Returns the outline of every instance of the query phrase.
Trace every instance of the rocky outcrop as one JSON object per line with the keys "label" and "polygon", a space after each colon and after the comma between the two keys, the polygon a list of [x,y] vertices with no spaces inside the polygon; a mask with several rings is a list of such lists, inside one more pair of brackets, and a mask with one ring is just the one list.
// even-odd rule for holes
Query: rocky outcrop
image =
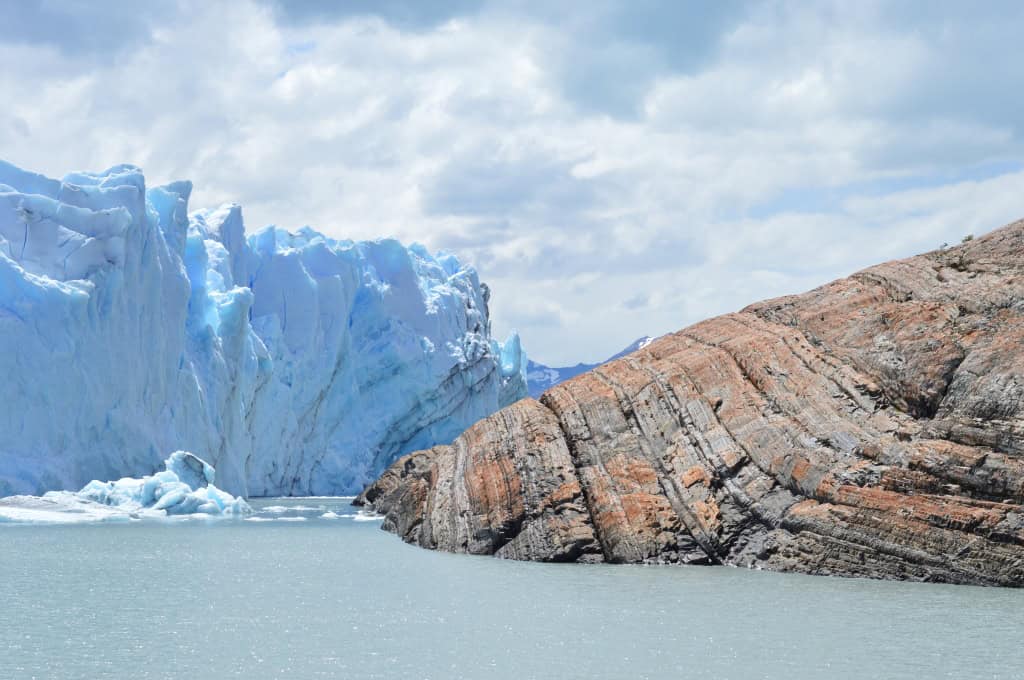
{"label": "rocky outcrop", "polygon": [[767,301],[660,338],[643,349],[548,390],[538,402],[527,398],[474,425],[451,445],[418,452],[399,460],[357,500],[387,515],[383,527],[422,547],[527,560],[721,564],[820,574],[1016,586],[1024,584],[1024,258],[1024,220],[957,247],[880,265],[804,294]]}

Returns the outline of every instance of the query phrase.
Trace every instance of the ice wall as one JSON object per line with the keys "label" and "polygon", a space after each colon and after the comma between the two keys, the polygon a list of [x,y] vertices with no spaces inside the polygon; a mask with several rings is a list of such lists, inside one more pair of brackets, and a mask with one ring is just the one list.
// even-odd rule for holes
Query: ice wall
{"label": "ice wall", "polygon": [[421,245],[404,247],[395,240],[335,241],[307,228],[293,234],[272,227],[247,236],[238,205],[188,214],[189,181],[146,190],[141,170],[121,165],[100,174],[73,173],[58,182],[0,162],[0,484],[0,495],[78,488],[90,480],[151,474],[171,451],[186,449],[215,465],[221,487],[237,495],[335,494],[356,491],[402,453],[451,440],[476,420],[525,395],[525,360],[515,336],[502,346],[490,337],[487,287],[451,254],[430,255]]}

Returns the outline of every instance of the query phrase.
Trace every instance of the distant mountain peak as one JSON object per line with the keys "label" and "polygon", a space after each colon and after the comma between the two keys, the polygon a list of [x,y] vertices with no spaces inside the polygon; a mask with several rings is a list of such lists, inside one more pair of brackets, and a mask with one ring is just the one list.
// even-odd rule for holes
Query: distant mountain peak
{"label": "distant mountain peak", "polygon": [[532,361],[528,361],[527,370],[527,383],[530,396],[536,399],[549,388],[610,361],[620,358],[649,345],[656,338],[646,335],[637,339],[621,351],[601,362],[589,364],[579,363],[573,366],[563,367],[552,367]]}

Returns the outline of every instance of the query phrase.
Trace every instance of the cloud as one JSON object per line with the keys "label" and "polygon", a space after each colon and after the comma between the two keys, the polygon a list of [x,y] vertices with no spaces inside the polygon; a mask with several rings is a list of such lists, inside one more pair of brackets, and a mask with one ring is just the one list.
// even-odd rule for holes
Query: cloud
{"label": "cloud", "polygon": [[300,25],[322,22],[335,22],[370,17],[379,17],[391,24],[404,29],[415,30],[429,29],[456,17],[477,11],[484,3],[480,0],[447,0],[443,2],[428,0],[347,0],[340,2],[333,0],[267,0],[265,4],[272,9],[276,17],[285,24]]}
{"label": "cloud", "polygon": [[650,296],[647,294],[642,292],[634,295],[628,298],[622,302],[622,307],[628,310],[635,310],[645,308],[650,302]]}
{"label": "cloud", "polygon": [[81,59],[83,66],[91,62],[110,62],[127,50],[144,44],[150,40],[153,24],[174,15],[175,6],[169,2],[138,3],[127,0],[108,0],[100,6],[86,0],[43,0],[39,2],[5,2],[3,9],[3,19],[0,23],[0,42],[9,44],[32,45],[45,45],[75,59]]}
{"label": "cloud", "polygon": [[634,118],[640,115],[644,96],[656,79],[669,74],[692,73],[711,62],[720,47],[720,41],[728,29],[737,25],[749,8],[749,3],[728,0],[706,4],[638,0],[634,2],[599,2],[573,5],[573,11],[556,16],[560,25],[564,27],[563,40],[553,42],[551,53],[552,71],[564,96],[585,113],[601,113],[621,118]]}
{"label": "cloud", "polygon": [[422,194],[423,209],[429,214],[481,216],[497,216],[541,210],[546,212],[557,206],[559,213],[573,215],[593,205],[597,200],[593,183],[573,176],[572,171],[573,163],[542,157],[507,159],[496,158],[487,150],[477,149],[450,160],[427,182]]}
{"label": "cloud", "polygon": [[271,222],[292,229],[308,224],[338,237],[369,238],[388,235],[459,253],[491,284],[495,332],[518,328],[531,355],[553,366],[602,359],[641,335],[662,333],[771,295],[798,292],[886,258],[905,256],[993,228],[1023,215],[1024,119],[1024,8],[1013,2],[966,8],[961,3],[723,2],[712,7],[649,0],[542,3],[535,0],[355,3],[176,0],[130,7],[114,3],[12,3],[0,28],[1,154],[14,163],[53,175],[131,161],[144,167],[151,184],[187,177],[195,182],[194,207],[238,200],[252,229]]}

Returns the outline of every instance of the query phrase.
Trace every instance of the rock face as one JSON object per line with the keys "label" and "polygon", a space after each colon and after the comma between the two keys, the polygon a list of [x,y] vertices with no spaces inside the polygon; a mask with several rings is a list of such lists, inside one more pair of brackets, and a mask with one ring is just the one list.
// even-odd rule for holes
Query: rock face
{"label": "rock face", "polygon": [[643,349],[548,390],[538,402],[527,398],[477,423],[450,446],[440,446],[401,458],[357,500],[387,515],[384,528],[421,547],[529,560],[646,563],[722,564],[818,574],[1015,586],[1024,582],[1024,244],[1024,220],[957,247],[880,265],[804,294],[767,301],[660,338]]}

